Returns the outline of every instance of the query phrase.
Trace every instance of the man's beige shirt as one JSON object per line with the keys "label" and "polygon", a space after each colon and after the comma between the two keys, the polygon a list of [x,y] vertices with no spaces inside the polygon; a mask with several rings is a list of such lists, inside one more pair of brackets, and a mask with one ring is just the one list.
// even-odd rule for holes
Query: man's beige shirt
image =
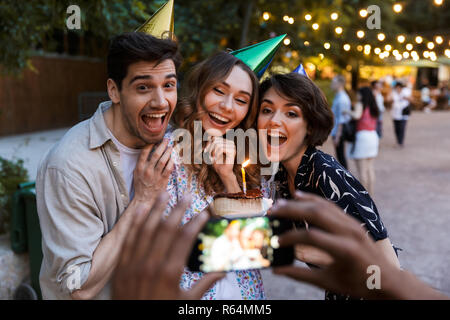
{"label": "man's beige shirt", "polygon": [[[93,117],[74,126],[65,135],[44,157],[39,168],[36,181],[37,207],[42,235],[43,260],[40,273],[40,284],[44,299],[71,299],[70,293],[74,291],[78,285],[82,286],[88,277],[94,252],[102,238],[112,229],[129,203],[129,197],[121,170],[119,150],[112,141],[102,113],[111,106],[111,102],[103,102],[99,107]],[[108,284],[96,298],[107,300],[110,296]]]}

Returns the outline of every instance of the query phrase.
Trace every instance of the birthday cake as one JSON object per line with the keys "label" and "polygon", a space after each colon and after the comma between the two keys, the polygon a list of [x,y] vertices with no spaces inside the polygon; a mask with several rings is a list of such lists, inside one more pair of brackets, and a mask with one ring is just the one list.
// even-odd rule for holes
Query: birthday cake
{"label": "birthday cake", "polygon": [[240,216],[263,215],[269,210],[273,202],[271,199],[264,198],[262,192],[258,189],[246,190],[246,193],[241,192],[237,193],[220,193],[215,195],[213,205],[216,214],[220,216]]}

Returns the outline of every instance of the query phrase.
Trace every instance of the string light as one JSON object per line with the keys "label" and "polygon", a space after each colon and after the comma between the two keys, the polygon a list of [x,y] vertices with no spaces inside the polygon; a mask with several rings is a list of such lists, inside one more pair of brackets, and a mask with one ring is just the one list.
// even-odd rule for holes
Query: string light
{"label": "string light", "polygon": [[365,55],[369,55],[371,50],[371,46],[368,44],[364,46],[364,53]]}
{"label": "string light", "polygon": [[263,14],[263,18],[265,21],[269,20],[270,16],[271,15],[267,12],[264,12]]}
{"label": "string light", "polygon": [[415,39],[416,43],[420,44],[421,43],[423,42],[423,38],[421,36],[417,36]]}
{"label": "string light", "polygon": [[379,54],[381,53],[381,49],[377,47],[377,48],[374,49],[374,53],[378,55]]}
{"label": "string light", "polygon": [[319,28],[319,24],[318,23],[314,23],[312,26],[312,27],[314,30],[318,30]]}
{"label": "string light", "polygon": [[392,54],[395,56],[399,54],[399,51],[395,49],[396,50],[393,50]]}
{"label": "string light", "polygon": [[284,44],[284,45],[288,46],[291,42],[292,41],[288,38],[285,38],[283,42]]}
{"label": "string light", "polygon": [[446,49],[445,51],[445,55],[449,58],[450,58],[450,49]]}
{"label": "string light", "polygon": [[409,43],[406,45],[406,49],[409,51],[411,51],[413,49],[413,45]]}
{"label": "string light", "polygon": [[440,45],[441,44],[443,43],[443,38],[440,36],[436,36],[435,38],[435,42]]}
{"label": "string light", "polygon": [[443,4],[443,0],[434,0],[435,5],[439,6]]}
{"label": "string light", "polygon": [[398,4],[394,4],[393,8],[394,12],[399,13],[401,12],[403,8],[401,4],[397,3]]}
{"label": "string light", "polygon": [[379,41],[384,41],[385,40],[385,36],[384,33],[379,33],[377,37]]}
{"label": "string light", "polygon": [[435,46],[433,42],[428,42],[427,45],[428,49],[432,50]]}
{"label": "string light", "polygon": [[330,49],[331,46],[330,43],[329,44],[328,42],[324,44],[324,48],[327,50]]}
{"label": "string light", "polygon": [[395,59],[398,61],[402,60],[402,56],[401,55],[397,55],[396,57],[395,55]]}
{"label": "string light", "polygon": [[368,13],[366,9],[361,9],[359,12],[360,16],[364,18],[367,17]]}
{"label": "string light", "polygon": [[363,38],[365,36],[365,32],[361,30],[357,31],[357,37],[359,38]]}
{"label": "string light", "polygon": [[392,46],[388,44],[385,46],[385,50],[387,51],[391,51],[392,50]]}
{"label": "string light", "polygon": [[344,44],[343,48],[344,48],[345,51],[349,51],[351,48],[350,44]]}
{"label": "string light", "polygon": [[313,17],[309,14],[306,14],[305,16],[305,20],[310,21],[312,18]]}
{"label": "string light", "polygon": [[284,17],[283,15],[283,19],[286,23],[289,19],[289,16],[285,15]]}
{"label": "string light", "polygon": [[295,19],[291,17],[288,19],[288,23],[291,24],[293,24],[295,20],[293,20]]}
{"label": "string light", "polygon": [[430,56],[430,52],[428,51],[424,51],[423,54],[424,58],[429,58]]}
{"label": "string light", "polygon": [[384,51],[383,54],[385,57],[389,57],[390,53],[388,51]]}
{"label": "string light", "polygon": [[433,52],[430,52],[430,58],[432,61],[436,61],[437,60],[437,56],[436,56],[435,52],[431,51]]}
{"label": "string light", "polygon": [[304,45],[307,46],[311,45],[310,44],[310,42],[308,41],[304,41]]}
{"label": "string light", "polygon": [[335,33],[339,35],[342,34],[343,30],[342,27],[336,27],[335,29]]}
{"label": "string light", "polygon": [[362,50],[363,52],[363,46],[362,45],[358,45],[357,48],[357,50],[361,52]]}
{"label": "string light", "polygon": [[403,56],[405,59],[409,58],[410,55],[408,51],[404,51],[406,52],[403,52]]}
{"label": "string light", "polygon": [[320,53],[319,56],[322,61],[324,58],[324,54]]}
{"label": "string light", "polygon": [[406,39],[404,35],[399,35],[397,38],[398,42],[400,43],[404,43]]}
{"label": "string light", "polygon": [[334,21],[338,19],[339,16],[338,13],[334,12],[331,14],[331,19]]}

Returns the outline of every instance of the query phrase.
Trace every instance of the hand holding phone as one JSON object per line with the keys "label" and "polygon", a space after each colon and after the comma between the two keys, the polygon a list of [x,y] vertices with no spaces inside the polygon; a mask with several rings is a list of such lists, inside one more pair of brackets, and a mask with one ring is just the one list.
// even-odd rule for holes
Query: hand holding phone
{"label": "hand holding phone", "polygon": [[279,248],[278,241],[278,235],[292,229],[292,222],[284,219],[258,216],[260,217],[251,217],[234,219],[220,218],[211,218],[198,236],[189,259],[188,268],[192,271],[212,272],[219,271],[228,271],[257,269],[292,264],[294,257],[294,252],[293,247],[287,247]]}

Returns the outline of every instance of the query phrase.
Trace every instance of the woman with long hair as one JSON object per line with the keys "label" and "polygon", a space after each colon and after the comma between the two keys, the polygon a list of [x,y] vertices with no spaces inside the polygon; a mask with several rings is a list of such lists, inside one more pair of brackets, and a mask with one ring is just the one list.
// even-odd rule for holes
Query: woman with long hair
{"label": "woman with long hair", "polygon": [[358,90],[357,97],[357,101],[355,104],[355,109],[351,114],[353,119],[357,120],[356,125],[356,136],[354,145],[350,148],[351,152],[350,156],[355,160],[360,180],[364,187],[368,190],[369,194],[373,195],[374,191],[375,177],[374,160],[378,154],[379,144],[379,137],[376,131],[378,118],[380,113],[374,96],[372,90],[368,87],[363,87]]}
{"label": "woman with long hair", "polygon": [[[238,129],[246,130],[253,127],[258,111],[258,79],[252,70],[241,60],[226,52],[219,52],[194,67],[188,76],[183,87],[184,92],[176,108],[173,118],[173,124],[176,129],[184,129],[193,139],[190,149],[177,149],[176,130],[171,134],[176,146],[171,156],[175,163],[175,168],[169,181],[168,190],[170,196],[169,208],[173,207],[184,194],[189,193],[192,197],[192,204],[185,214],[183,221],[185,223],[205,209],[212,203],[214,194],[225,192],[231,193],[240,192],[242,183],[240,171],[241,165],[236,163],[236,148],[234,142],[225,138],[227,130]],[[217,282],[205,295],[203,299],[265,299],[260,271],[239,271],[229,272],[225,278]],[[248,188],[260,188],[260,177],[257,165],[251,165],[245,169]],[[182,276],[181,287],[188,289],[203,275],[199,272],[191,272],[186,270]],[[203,153],[211,155],[210,163],[204,161]],[[208,139],[203,139],[206,132]]]}

